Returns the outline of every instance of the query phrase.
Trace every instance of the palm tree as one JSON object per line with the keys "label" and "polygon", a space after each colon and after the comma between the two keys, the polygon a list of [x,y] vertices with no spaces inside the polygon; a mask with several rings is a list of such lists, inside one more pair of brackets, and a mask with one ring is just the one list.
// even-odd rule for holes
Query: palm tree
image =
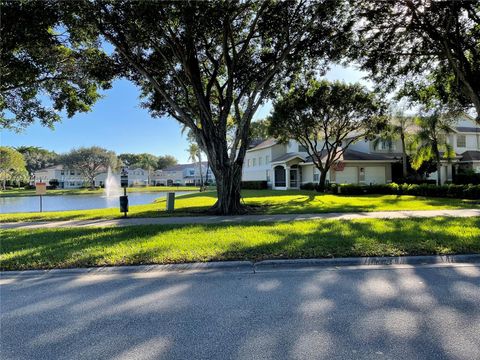
{"label": "palm tree", "polygon": [[409,139],[409,131],[413,123],[413,117],[405,116],[402,111],[398,111],[393,114],[389,117],[389,122],[383,132],[373,142],[374,147],[377,147],[380,142],[383,142],[389,145],[390,148],[392,148],[392,144],[398,140],[400,140],[401,144],[402,160],[402,172],[404,180],[408,176],[407,157],[407,143]]}
{"label": "palm tree", "polygon": [[191,142],[188,149],[187,150],[189,154],[189,158],[193,163],[197,163],[198,160],[198,162],[200,179],[200,187],[202,190],[203,186],[203,180],[202,163],[201,150],[197,144],[193,142]]}
{"label": "palm tree", "polygon": [[447,142],[447,136],[455,130],[452,129],[453,119],[452,114],[443,113],[436,111],[430,115],[418,117],[415,122],[419,129],[415,136],[415,140],[412,144],[415,151],[412,161],[412,168],[418,170],[425,161],[434,160],[436,164],[437,172],[437,184],[441,185],[442,181],[441,176],[441,152],[443,152],[443,158],[450,159],[455,156],[452,146]]}

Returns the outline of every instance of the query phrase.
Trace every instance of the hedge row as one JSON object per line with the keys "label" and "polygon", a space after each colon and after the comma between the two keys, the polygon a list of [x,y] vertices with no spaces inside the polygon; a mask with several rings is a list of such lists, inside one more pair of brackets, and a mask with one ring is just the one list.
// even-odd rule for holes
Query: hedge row
{"label": "hedge row", "polygon": [[241,188],[243,189],[260,190],[267,189],[268,187],[267,181],[242,181],[241,184]]}
{"label": "hedge row", "polygon": [[367,186],[347,184],[338,185],[334,184],[330,187],[333,193],[339,193],[347,195],[372,194],[407,195],[421,196],[430,197],[444,197],[470,199],[480,199],[480,185],[458,185],[450,184],[441,186],[426,184],[403,184],[389,183],[391,184],[379,185],[371,185]]}

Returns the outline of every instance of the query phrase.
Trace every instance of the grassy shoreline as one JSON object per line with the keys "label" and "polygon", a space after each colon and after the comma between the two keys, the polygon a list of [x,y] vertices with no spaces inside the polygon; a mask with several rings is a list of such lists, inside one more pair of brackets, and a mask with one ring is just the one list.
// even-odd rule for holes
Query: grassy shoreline
{"label": "grassy shoreline", "polygon": [[[246,190],[241,192],[245,203],[257,207],[260,214],[295,214],[341,212],[360,212],[383,211],[416,210],[461,209],[470,208],[480,208],[478,201],[444,198],[430,198],[402,195],[362,195],[356,196],[321,194],[311,191],[283,191],[261,190]],[[178,197],[175,202],[175,210],[173,214],[165,212],[165,198],[159,198],[156,202],[151,204],[130,206],[129,217],[193,216],[204,215],[205,211],[216,202],[216,191],[207,192],[186,194]],[[114,219],[122,216],[118,208],[101,209],[55,212],[42,212],[0,214],[0,222],[35,221],[83,220],[104,219]]]}
{"label": "grassy shoreline", "polygon": [[[178,191],[197,191],[200,189],[198,187],[188,186],[146,186],[144,187],[130,187],[126,190],[130,193],[135,192],[155,192]],[[104,190],[103,188],[97,189],[92,190],[87,188],[83,188],[79,189],[65,189],[47,190],[47,196],[72,195],[72,196],[83,195],[94,195],[103,194]],[[32,196],[36,196],[35,189],[12,189],[10,190],[0,190],[0,197],[15,197]]]}
{"label": "grassy shoreline", "polygon": [[202,225],[176,225],[91,228],[56,228],[31,230],[23,229],[1,231],[0,270],[13,270],[152,264],[237,260],[253,260],[299,258],[323,258],[361,256],[384,256],[480,253],[480,218],[446,218],[439,217],[424,219],[368,219],[345,221],[322,220],[282,223]]}

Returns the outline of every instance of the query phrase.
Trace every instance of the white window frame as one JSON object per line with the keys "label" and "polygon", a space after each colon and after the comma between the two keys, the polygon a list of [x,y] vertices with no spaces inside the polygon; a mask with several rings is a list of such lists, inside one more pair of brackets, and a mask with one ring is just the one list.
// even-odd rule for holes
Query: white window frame
{"label": "white window frame", "polygon": [[255,167],[256,165],[256,158],[253,158],[252,161],[252,167]]}
{"label": "white window frame", "polygon": [[261,156],[258,158],[258,165],[261,166],[263,165],[262,160],[263,160]]}
{"label": "white window frame", "polygon": [[[462,134],[457,134],[456,143],[457,147],[460,148],[466,148],[466,135]],[[464,141],[460,141],[461,138]]]}

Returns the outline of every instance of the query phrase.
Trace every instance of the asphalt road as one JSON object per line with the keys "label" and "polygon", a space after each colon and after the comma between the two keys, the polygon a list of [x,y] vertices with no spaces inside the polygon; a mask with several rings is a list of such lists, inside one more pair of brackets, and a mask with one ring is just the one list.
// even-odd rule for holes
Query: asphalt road
{"label": "asphalt road", "polygon": [[480,359],[480,266],[467,265],[431,266],[405,266],[398,266],[303,270],[268,270],[255,273],[234,270],[191,273],[167,272],[160,273],[78,274],[9,277],[4,274],[0,280],[1,359],[300,359]]}

